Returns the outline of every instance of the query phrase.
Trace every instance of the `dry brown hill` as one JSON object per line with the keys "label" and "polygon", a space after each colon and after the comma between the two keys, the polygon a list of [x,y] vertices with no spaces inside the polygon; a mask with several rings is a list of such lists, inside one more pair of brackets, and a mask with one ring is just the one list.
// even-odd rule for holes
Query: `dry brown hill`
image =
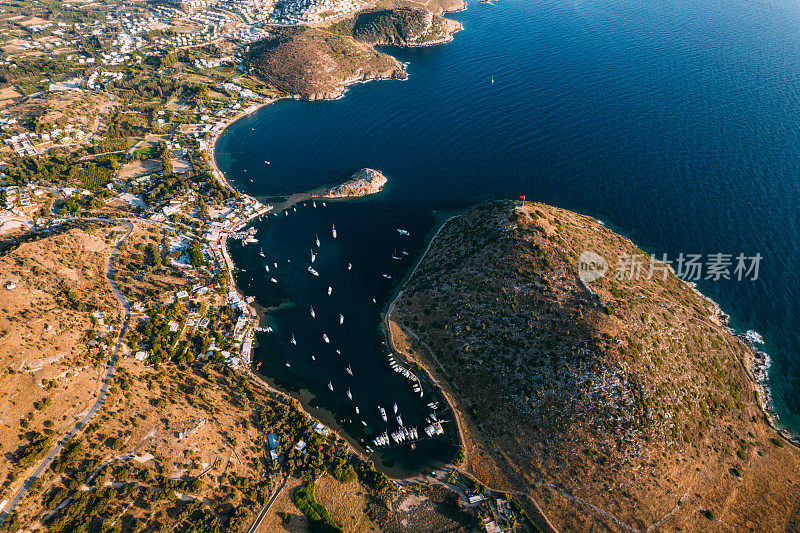
{"label": "dry brown hill", "polygon": [[255,75],[266,84],[287,95],[294,95],[311,100],[336,98],[342,94],[347,84],[372,79],[405,78],[405,72],[401,63],[390,56],[376,51],[367,45],[347,36],[338,35],[314,28],[280,30],[273,38],[261,42],[250,54],[250,64]]}
{"label": "dry brown hill", "polygon": [[[488,486],[531,496],[554,526],[564,531],[617,530],[741,530],[782,531],[797,528],[800,499],[800,453],[771,428],[754,398],[758,391],[743,365],[751,355],[749,349],[721,323],[717,306],[670,273],[665,282],[658,273],[649,280],[646,260],[639,280],[615,279],[614,267],[620,254],[645,254],[629,241],[588,217],[540,204],[520,206],[507,202],[482,206],[451,220],[443,227],[397,301],[389,317],[397,346],[409,343],[408,353],[428,367],[444,386],[459,413],[467,451],[466,468]],[[589,249],[606,258],[612,270],[604,277],[585,286],[577,276],[578,256]]]}

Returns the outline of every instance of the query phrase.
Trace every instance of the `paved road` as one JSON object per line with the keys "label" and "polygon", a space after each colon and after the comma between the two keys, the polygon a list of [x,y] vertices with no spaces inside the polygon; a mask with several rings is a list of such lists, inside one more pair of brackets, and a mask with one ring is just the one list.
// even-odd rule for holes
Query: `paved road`
{"label": "paved road", "polygon": [[284,487],[290,476],[286,476],[281,484],[256,518],[254,522],[248,530],[248,533],[255,533],[271,507],[277,497],[280,493]]}
{"label": "paved road", "polygon": [[125,316],[114,351],[109,362],[99,395],[91,408],[84,416],[56,445],[38,466],[0,515],[0,525],[4,522],[19,502],[27,493],[31,486],[49,466],[53,459],[59,454],[63,447],[75,434],[81,430],[98,411],[106,398],[109,387],[114,374],[119,353],[131,316],[131,304],[121,293],[114,279],[113,268],[113,260],[121,245],[129,237],[133,230],[133,223],[126,221],[119,221],[108,219],[95,219],[117,224],[121,223],[127,226],[128,230],[124,237],[117,243],[108,261],[107,277],[115,295],[125,310]]}

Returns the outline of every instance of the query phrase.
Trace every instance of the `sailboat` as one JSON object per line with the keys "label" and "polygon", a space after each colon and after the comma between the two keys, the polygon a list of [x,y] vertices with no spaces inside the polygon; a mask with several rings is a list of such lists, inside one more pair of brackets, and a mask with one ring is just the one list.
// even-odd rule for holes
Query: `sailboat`
{"label": "sailboat", "polygon": [[274,262],[273,264],[276,269],[278,266],[277,262]]}
{"label": "sailboat", "polygon": [[310,314],[312,318],[315,318],[315,312],[312,305],[310,308]]}
{"label": "sailboat", "polygon": [[348,388],[346,392],[347,396],[351,401],[352,399],[352,394],[349,388]]}
{"label": "sailboat", "polygon": [[353,374],[352,370],[350,365],[348,365],[345,370],[348,374],[352,376]]}
{"label": "sailboat", "polygon": [[402,250],[402,254],[407,256],[408,255],[409,255],[408,251],[407,251],[404,246],[404,249]]}
{"label": "sailboat", "polygon": [[292,335],[292,336],[290,340],[290,343],[294,345],[296,345],[297,344],[295,338],[293,334]]}
{"label": "sailboat", "polygon": [[349,272],[352,268],[352,264],[348,263],[347,269]]}
{"label": "sailboat", "polygon": [[399,260],[402,258],[398,256],[397,255],[396,250],[397,249],[393,250],[392,259],[395,260]]}
{"label": "sailboat", "polygon": [[335,240],[337,237],[337,232],[333,223],[332,225],[332,236]]}
{"label": "sailboat", "polygon": [[259,255],[260,257],[264,258],[265,256],[265,255],[263,251],[263,250],[264,249],[260,250]]}
{"label": "sailboat", "polygon": [[315,234],[315,239],[316,245],[319,249],[320,245],[320,241],[319,238],[317,234]]}
{"label": "sailboat", "polygon": [[492,75],[491,80],[491,84],[494,84],[495,80],[494,82],[494,78]]}
{"label": "sailboat", "polygon": [[344,318],[342,314],[340,314],[339,317],[339,321],[340,325],[343,324],[344,320]]}
{"label": "sailboat", "polygon": [[314,253],[312,248],[311,253],[311,263],[315,263],[314,262],[316,258],[316,255]]}
{"label": "sailboat", "polygon": [[334,390],[333,386],[331,382],[332,381],[329,381],[328,386],[328,388],[332,391]]}
{"label": "sailboat", "polygon": [[403,422],[400,414],[399,413],[396,417],[396,418],[398,425],[402,427],[403,426]]}
{"label": "sailboat", "polygon": [[330,285],[328,288],[328,295],[330,296],[332,293],[332,288]]}

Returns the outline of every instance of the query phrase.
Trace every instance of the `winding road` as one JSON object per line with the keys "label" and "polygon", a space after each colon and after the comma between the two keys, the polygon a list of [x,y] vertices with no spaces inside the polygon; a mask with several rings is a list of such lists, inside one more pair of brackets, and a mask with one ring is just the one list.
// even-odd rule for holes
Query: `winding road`
{"label": "winding road", "polygon": [[125,311],[125,317],[112,355],[99,393],[92,407],[83,417],[65,436],[60,439],[56,445],[40,463],[6,507],[0,515],[0,524],[4,523],[15,507],[26,494],[33,484],[49,466],[52,461],[60,452],[64,446],[75,434],[79,432],[100,409],[107,395],[110,384],[113,378],[121,346],[130,321],[131,313],[131,304],[122,294],[114,278],[113,267],[113,260],[122,245],[132,233],[133,225],[130,221],[96,218],[87,220],[93,220],[115,224],[124,224],[128,227],[128,231],[116,245],[108,260],[107,277],[113,291]]}

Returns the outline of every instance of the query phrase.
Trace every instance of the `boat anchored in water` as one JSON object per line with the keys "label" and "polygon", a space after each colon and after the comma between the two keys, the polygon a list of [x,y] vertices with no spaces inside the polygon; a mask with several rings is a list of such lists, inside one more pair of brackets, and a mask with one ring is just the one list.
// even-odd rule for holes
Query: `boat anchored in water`
{"label": "boat anchored in water", "polygon": [[332,392],[334,389],[331,381],[329,381],[328,386],[328,387]]}
{"label": "boat anchored in water", "polygon": [[311,253],[311,263],[315,263],[314,262],[316,258],[316,253],[315,255],[312,248]]}
{"label": "boat anchored in water", "polygon": [[275,284],[279,283],[278,282],[274,277],[269,279],[271,280],[270,281]]}
{"label": "boat anchored in water", "polygon": [[347,397],[351,400],[352,400],[352,394],[350,389],[348,388],[346,392]]}
{"label": "boat anchored in water", "polygon": [[315,318],[315,312],[313,306],[313,304],[310,308],[310,314],[312,318]]}
{"label": "boat anchored in water", "polygon": [[407,230],[403,229],[397,228],[398,233],[402,236],[406,236],[410,237],[412,235]]}
{"label": "boat anchored in water", "polygon": [[396,415],[398,412],[398,407],[396,403],[396,401],[393,406],[393,411]]}
{"label": "boat anchored in water", "polygon": [[345,370],[348,374],[352,376],[353,374],[352,370],[350,365],[348,365],[345,369]]}
{"label": "boat anchored in water", "polygon": [[316,245],[319,249],[320,245],[320,241],[318,235],[315,234],[315,239]]}
{"label": "boat anchored in water", "polygon": [[323,333],[322,337],[325,343],[330,343],[330,341],[327,335]]}
{"label": "boat anchored in water", "polygon": [[335,240],[337,237],[337,231],[334,224],[332,224],[332,236]]}
{"label": "boat anchored in water", "polygon": [[399,426],[403,427],[403,422],[400,414],[397,414],[396,419],[397,422]]}
{"label": "boat anchored in water", "polygon": [[352,264],[348,263],[347,269],[349,272],[352,268]]}
{"label": "boat anchored in water", "polygon": [[380,415],[384,422],[387,422],[388,420],[385,409],[383,407],[379,406],[378,405],[378,410],[380,414]]}
{"label": "boat anchored in water", "polygon": [[309,273],[310,273],[316,277],[320,276],[319,275],[319,274],[313,267],[309,266],[307,269]]}
{"label": "boat anchored in water", "polygon": [[397,249],[393,250],[392,259],[395,260],[401,260],[401,257],[397,256],[396,250]]}
{"label": "boat anchored in water", "polygon": [[330,285],[327,292],[329,296],[332,294],[332,288]]}
{"label": "boat anchored in water", "polygon": [[291,338],[289,342],[294,345],[296,345],[297,344],[295,338],[293,334],[292,334]]}
{"label": "boat anchored in water", "polygon": [[344,318],[342,314],[340,314],[339,317],[339,324],[342,325],[344,321]]}
{"label": "boat anchored in water", "polygon": [[387,279],[391,279],[391,275],[386,274],[382,274],[383,277]]}

